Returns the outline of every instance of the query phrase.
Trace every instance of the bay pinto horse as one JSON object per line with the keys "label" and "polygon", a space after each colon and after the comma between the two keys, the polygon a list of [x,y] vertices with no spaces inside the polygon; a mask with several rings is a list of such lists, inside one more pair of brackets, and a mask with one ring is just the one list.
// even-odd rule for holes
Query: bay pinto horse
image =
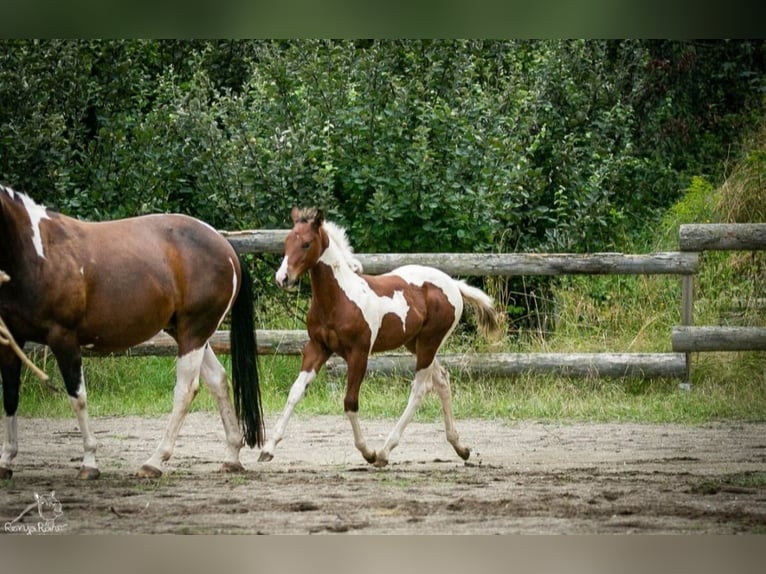
{"label": "bay pinto horse", "polygon": [[[96,460],[97,443],[89,422],[81,354],[82,347],[99,352],[119,352],[148,339],[165,329],[179,344],[171,418],[160,444],[137,473],[139,477],[153,478],[162,475],[162,464],[170,458],[183,421],[199,386],[200,375],[216,398],[225,431],[227,452],[221,470],[235,472],[243,469],[238,456],[244,441],[251,447],[263,443],[263,427],[257,367],[251,278],[230,243],[210,226],[189,216],[173,214],[148,215],[106,222],[84,222],[44,208],[26,195],[0,185],[0,267],[11,279],[0,287],[0,314],[20,346],[29,341],[48,345],[55,356],[83,437],[84,453],[78,478],[95,479],[100,474]],[[0,367],[5,415],[5,436],[0,459],[0,479],[12,476],[12,462],[18,451],[17,421],[21,360],[7,345],[0,345]],[[226,372],[207,342],[230,309],[234,407],[229,396]]]}
{"label": "bay pinto horse", "polygon": [[[379,276],[362,275],[362,265],[354,256],[343,229],[325,220],[321,211],[294,209],[291,213],[294,225],[285,242],[285,255],[276,276],[277,283],[283,287],[292,286],[306,271],[310,272],[312,295],[307,321],[309,340],[303,351],[301,372],[291,387],[285,407],[259,457],[260,462],[271,460],[294,408],[327,359],[336,352],[348,365],[344,410],[350,421],[356,447],[368,462],[382,468],[388,463],[390,452],[398,443],[404,430],[427,392],[434,388],[441,400],[447,440],[462,459],[469,459],[470,449],[461,443],[453,421],[449,375],[436,358],[437,352],[460,320],[465,302],[474,309],[480,329],[488,335],[499,331],[499,317],[488,294],[431,267],[408,265]],[[365,374],[370,353],[395,349],[403,345],[416,356],[416,372],[406,408],[380,450],[376,452],[367,446],[360,427],[358,416],[359,389]]]}

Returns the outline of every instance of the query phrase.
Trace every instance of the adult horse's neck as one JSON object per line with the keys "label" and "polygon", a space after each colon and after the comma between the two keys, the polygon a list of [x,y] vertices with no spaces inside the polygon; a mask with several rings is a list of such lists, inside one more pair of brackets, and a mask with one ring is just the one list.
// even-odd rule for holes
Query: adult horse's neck
{"label": "adult horse's neck", "polygon": [[[47,211],[27,197],[0,185],[0,266],[12,279],[4,288],[6,297],[20,285],[26,285],[27,291],[30,285],[37,285],[44,259],[40,254],[43,241],[40,230],[40,219],[48,219]],[[36,213],[36,219],[30,211],[30,205]]]}

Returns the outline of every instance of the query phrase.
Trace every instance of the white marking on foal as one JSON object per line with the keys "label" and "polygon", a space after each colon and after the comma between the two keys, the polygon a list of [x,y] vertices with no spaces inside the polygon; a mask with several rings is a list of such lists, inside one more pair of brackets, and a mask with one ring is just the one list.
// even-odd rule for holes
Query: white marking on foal
{"label": "white marking on foal", "polygon": [[48,215],[45,207],[37,204],[25,194],[18,194],[22,201],[28,214],[31,223],[32,231],[32,241],[39,258],[45,258],[42,242],[40,227],[41,220],[46,219],[50,219]]}
{"label": "white marking on foal", "polygon": [[340,288],[346,295],[360,310],[371,332],[370,351],[373,347],[384,318],[389,312],[398,316],[402,323],[402,329],[405,330],[406,320],[410,308],[401,290],[395,291],[392,297],[377,295],[365,280],[357,274],[353,267],[349,265],[348,260],[343,251],[334,240],[334,235],[330,235],[331,240],[329,246],[318,260],[329,266]]}
{"label": "white marking on foal", "polygon": [[282,260],[281,264],[275,275],[275,278],[278,285],[283,285],[287,279],[288,269],[288,257],[284,256]]}
{"label": "white marking on foal", "polygon": [[312,370],[310,371],[301,371],[291,387],[285,407],[274,427],[271,437],[261,451],[260,460],[271,460],[276,446],[282,440],[286,426],[297,404],[303,396],[308,386],[316,377],[316,371]]}

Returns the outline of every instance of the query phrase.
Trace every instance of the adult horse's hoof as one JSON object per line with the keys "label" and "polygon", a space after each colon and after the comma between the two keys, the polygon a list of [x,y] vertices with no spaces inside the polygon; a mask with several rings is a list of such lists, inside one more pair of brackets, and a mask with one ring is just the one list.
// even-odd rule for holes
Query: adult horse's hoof
{"label": "adult horse's hoof", "polygon": [[77,478],[81,480],[94,480],[99,478],[100,472],[98,468],[82,466],[77,474]]}
{"label": "adult horse's hoof", "polygon": [[388,465],[388,460],[386,459],[377,458],[372,464],[377,468],[382,468]]}
{"label": "adult horse's hoof", "polygon": [[273,458],[273,454],[269,452],[265,451],[261,451],[261,452],[258,459],[259,462],[268,462],[272,460]]}
{"label": "adult horse's hoof", "polygon": [[221,468],[221,472],[226,473],[240,473],[245,472],[245,467],[238,461],[236,462],[223,462]]}
{"label": "adult horse's hoof", "polygon": [[469,459],[471,450],[467,447],[465,447],[461,449],[460,450],[456,449],[457,454],[464,460],[468,460]]}
{"label": "adult horse's hoof", "polygon": [[12,469],[4,467],[0,467],[0,480],[8,480],[12,478],[13,474],[13,473]]}
{"label": "adult horse's hoof", "polygon": [[136,474],[137,478],[150,479],[155,479],[160,478],[163,474],[161,470],[157,468],[150,465],[145,464],[140,468]]}

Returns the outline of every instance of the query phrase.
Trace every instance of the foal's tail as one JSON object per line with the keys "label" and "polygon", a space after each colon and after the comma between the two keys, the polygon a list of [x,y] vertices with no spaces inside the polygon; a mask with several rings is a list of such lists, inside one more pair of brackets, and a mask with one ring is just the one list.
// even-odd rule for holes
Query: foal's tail
{"label": "foal's tail", "polygon": [[252,279],[244,261],[240,260],[241,274],[241,286],[232,307],[230,336],[232,369],[232,382],[236,415],[241,423],[246,443],[251,447],[262,445],[264,440],[264,425],[260,394],[257,364],[257,348],[254,327],[254,309]]}
{"label": "foal's tail", "polygon": [[463,281],[456,281],[464,301],[474,310],[479,329],[484,336],[493,337],[499,334],[501,329],[500,319],[500,315],[495,308],[492,298],[480,289],[470,286]]}

